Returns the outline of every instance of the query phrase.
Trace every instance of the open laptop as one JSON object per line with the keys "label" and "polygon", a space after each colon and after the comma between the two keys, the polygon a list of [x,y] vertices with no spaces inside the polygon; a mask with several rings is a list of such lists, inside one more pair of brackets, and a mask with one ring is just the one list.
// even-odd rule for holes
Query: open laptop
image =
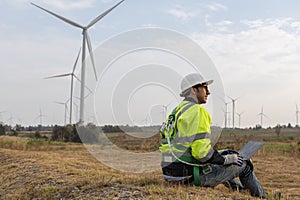
{"label": "open laptop", "polygon": [[240,156],[242,156],[244,160],[248,160],[261,148],[264,144],[264,142],[258,142],[250,141],[245,145],[238,151]]}

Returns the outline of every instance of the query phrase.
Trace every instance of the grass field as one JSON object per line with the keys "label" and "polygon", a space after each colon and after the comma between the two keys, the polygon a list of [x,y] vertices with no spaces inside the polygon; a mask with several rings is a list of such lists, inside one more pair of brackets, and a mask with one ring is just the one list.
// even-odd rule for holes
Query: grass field
{"label": "grass field", "polygon": [[[102,164],[98,161],[80,144],[51,142],[33,139],[22,139],[14,137],[2,137],[0,139],[0,199],[114,199],[233,199],[255,199],[246,192],[239,193],[231,191],[222,185],[212,188],[201,188],[167,183],[162,180],[160,169],[151,173],[141,174],[126,173],[114,170]],[[253,158],[255,170],[257,176],[263,185],[273,199],[300,199],[300,136],[298,132],[293,131],[283,134],[280,138],[268,131],[262,133],[253,131],[247,132],[239,130],[233,132],[227,129],[224,133],[218,144],[219,147],[228,147],[238,148],[249,139],[265,141],[266,143]],[[157,141],[155,137],[149,143],[143,142],[132,142],[133,138],[128,138],[123,136],[124,141],[118,141],[120,146],[130,149],[130,143],[134,144],[132,150],[137,152],[140,147],[143,151],[152,149],[151,145]],[[119,134],[112,135],[110,137],[115,137]],[[272,197],[275,193],[278,197]]]}

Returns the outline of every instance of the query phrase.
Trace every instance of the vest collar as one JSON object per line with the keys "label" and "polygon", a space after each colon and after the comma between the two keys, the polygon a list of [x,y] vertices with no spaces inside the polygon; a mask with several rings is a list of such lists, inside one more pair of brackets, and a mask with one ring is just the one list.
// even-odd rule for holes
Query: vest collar
{"label": "vest collar", "polygon": [[183,100],[185,101],[189,101],[193,103],[198,104],[198,102],[197,102],[191,97],[187,97]]}

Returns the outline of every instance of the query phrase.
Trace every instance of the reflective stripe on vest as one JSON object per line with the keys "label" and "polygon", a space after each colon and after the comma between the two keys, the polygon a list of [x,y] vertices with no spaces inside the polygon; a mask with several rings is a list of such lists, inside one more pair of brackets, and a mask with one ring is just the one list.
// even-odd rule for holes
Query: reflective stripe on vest
{"label": "reflective stripe on vest", "polygon": [[[183,137],[178,137],[177,133],[176,136],[172,141],[172,143],[184,143],[189,142],[187,143],[192,143],[192,142],[200,139],[211,138],[211,135],[208,133],[199,133],[191,136]],[[167,140],[165,137],[163,140],[162,138],[162,143],[167,144]]]}
{"label": "reflective stripe on vest", "polygon": [[191,143],[197,140],[208,138],[210,138],[210,134],[208,133],[199,133],[191,136],[181,137],[177,137],[173,139],[173,142],[176,143]]}

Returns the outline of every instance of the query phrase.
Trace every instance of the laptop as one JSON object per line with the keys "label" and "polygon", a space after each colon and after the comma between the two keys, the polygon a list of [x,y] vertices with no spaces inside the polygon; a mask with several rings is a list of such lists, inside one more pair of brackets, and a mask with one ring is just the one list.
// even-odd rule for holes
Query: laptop
{"label": "laptop", "polygon": [[242,156],[244,160],[248,160],[261,148],[264,144],[264,142],[258,142],[250,141],[245,145],[238,151],[240,156]]}

